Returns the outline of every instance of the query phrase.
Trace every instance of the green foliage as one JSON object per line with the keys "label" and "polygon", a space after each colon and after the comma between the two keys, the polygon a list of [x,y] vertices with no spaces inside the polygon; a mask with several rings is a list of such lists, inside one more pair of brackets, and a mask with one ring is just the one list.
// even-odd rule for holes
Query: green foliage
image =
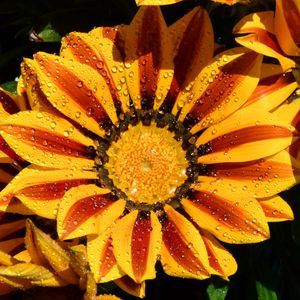
{"label": "green foliage", "polygon": [[15,81],[9,81],[11,82],[7,82],[1,85],[0,84],[1,88],[3,88],[5,90],[14,94],[17,94],[17,82]]}
{"label": "green foliage", "polygon": [[278,300],[278,298],[276,292],[271,289],[270,289],[262,284],[261,282],[257,281],[256,284],[256,288],[258,296],[258,300]]}
{"label": "green foliage", "polygon": [[228,291],[228,289],[229,287],[227,282],[223,280],[223,281],[219,279],[215,279],[210,283],[208,284],[207,288],[207,292],[209,299],[210,300],[224,300]]}

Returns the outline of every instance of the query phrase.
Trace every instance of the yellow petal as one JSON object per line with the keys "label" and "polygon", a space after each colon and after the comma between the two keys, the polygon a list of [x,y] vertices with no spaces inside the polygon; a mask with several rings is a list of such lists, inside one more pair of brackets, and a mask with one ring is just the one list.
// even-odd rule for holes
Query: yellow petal
{"label": "yellow petal", "polygon": [[245,103],[256,87],[258,83],[261,69],[262,56],[254,52],[249,51],[244,48],[234,48],[221,53],[202,70],[195,80],[194,85],[186,95],[185,103],[180,115],[179,119],[186,127],[191,128],[191,132],[193,133],[219,122],[235,111]]}
{"label": "yellow petal", "polygon": [[137,283],[132,279],[128,276],[123,276],[122,278],[118,279],[117,279],[113,282],[127,293],[136,297],[143,298],[145,297],[145,281],[144,281],[141,283]]}
{"label": "yellow petal", "polygon": [[299,28],[300,24],[299,22],[300,14],[299,1],[295,0],[276,0],[276,5],[274,25],[274,29],[276,36],[281,48],[287,55],[294,56],[300,56],[299,39]]}
{"label": "yellow petal", "polygon": [[6,253],[1,250],[0,251],[0,265],[3,266],[10,266],[18,262],[18,260],[13,257],[7,253]]}
{"label": "yellow petal", "polygon": [[[70,259],[67,253],[60,247],[58,243],[51,238],[51,237],[40,230],[28,219],[26,227],[26,247],[33,259],[32,262],[35,263],[42,263],[45,261],[51,266],[57,275],[62,278],[67,282],[71,284],[77,284],[78,278],[73,270],[70,265]],[[37,257],[36,262],[34,257]]]}
{"label": "yellow petal", "polygon": [[169,88],[173,77],[173,48],[168,29],[162,15],[159,7],[150,6],[148,7],[141,7],[128,28],[126,28],[126,39],[125,50],[126,56],[125,61],[127,84],[132,101],[136,108],[150,109],[152,108],[157,109],[161,104],[167,94]]}
{"label": "yellow petal", "polygon": [[282,73],[281,68],[277,65],[268,64],[264,64],[262,70],[262,77],[253,93],[247,101],[244,106],[244,107],[248,106],[259,111],[270,111],[274,109],[284,102],[295,90],[298,86],[292,73],[293,72]]}
{"label": "yellow petal", "polygon": [[295,62],[285,56],[280,47],[275,36],[274,31],[274,11],[268,11],[266,12],[261,12],[248,15],[245,17],[234,27],[233,32],[237,34],[247,34],[236,38],[236,41],[240,44],[250,49],[262,54],[276,58],[280,63],[284,71],[295,67]]}
{"label": "yellow petal", "polygon": [[72,188],[65,194],[63,199],[60,204],[57,219],[57,231],[61,239],[69,239],[90,234],[99,234],[112,224],[122,213],[125,207],[125,201],[116,197],[110,193],[110,190],[100,188],[95,185],[86,185]]}
{"label": "yellow petal", "polygon": [[156,216],[153,212],[149,213],[133,211],[116,222],[116,227],[112,235],[113,250],[118,264],[124,272],[138,283],[140,283],[147,279],[155,278],[156,274],[155,269],[155,265],[160,248],[161,238],[161,226]]}
{"label": "yellow petal", "polygon": [[0,126],[0,133],[5,140],[16,153],[31,163],[44,167],[57,168],[70,168],[73,166],[80,168],[89,168],[93,166],[93,160],[89,159],[90,153],[87,147],[93,145],[93,141],[82,134],[69,122],[56,116],[45,112],[26,111],[20,112],[5,119]]}
{"label": "yellow petal", "polygon": [[[165,111],[172,112],[175,116],[180,108],[181,109],[185,96],[185,92],[189,90],[193,84],[196,77],[202,68],[206,66],[213,56],[214,43],[213,38],[213,31],[211,22],[207,13],[202,7],[195,8],[189,13],[170,26],[169,30],[173,41],[175,54],[174,61],[174,76],[168,93],[165,100],[160,108]],[[175,103],[176,103],[173,112],[172,109]]]}
{"label": "yellow petal", "polygon": [[201,176],[197,179],[201,182],[207,181],[215,184],[216,185],[225,186],[230,190],[236,191],[237,194],[249,193],[251,197],[261,198],[266,197],[270,197],[295,185],[300,179],[300,167],[299,163],[289,155],[287,151],[281,151],[281,152],[271,157],[245,163],[225,163],[208,165],[206,176]]}
{"label": "yellow petal", "polygon": [[115,257],[113,253],[113,249],[111,235],[114,227],[113,225],[97,236],[93,235],[88,236],[87,251],[89,264],[92,271],[95,277],[96,283],[111,281],[119,278],[125,275],[124,274],[117,265]]}
{"label": "yellow petal", "polygon": [[187,198],[183,199],[181,203],[186,211],[200,227],[207,230],[219,239],[225,242],[238,244],[241,243],[254,243],[263,241],[269,237],[269,231],[267,222],[263,211],[257,200],[252,197],[238,193],[224,186],[213,183],[203,183],[193,186],[194,190],[189,193]]}
{"label": "yellow petal", "polygon": [[75,61],[70,61],[57,56],[44,53],[39,53],[35,54],[35,61],[31,64],[36,71],[40,85],[42,90],[54,107],[70,118],[84,127],[94,132],[99,135],[104,135],[104,129],[117,122],[117,118],[110,92],[104,80],[96,71],[89,67]]}
{"label": "yellow petal", "polygon": [[67,284],[57,276],[52,273],[48,270],[45,267],[29,263],[18,263],[18,264],[6,267],[0,267],[0,275],[8,277],[10,279],[24,279],[33,285],[43,286],[56,287],[63,286]]}
{"label": "yellow petal", "polygon": [[201,235],[205,244],[208,255],[210,268],[211,268],[210,273],[220,275],[226,279],[237,271],[237,264],[235,260],[231,254],[214,238],[214,236],[207,231],[200,228]]}
{"label": "yellow petal", "polygon": [[164,208],[166,215],[162,222],[162,237],[161,262],[164,270],[168,275],[180,277],[203,279],[210,277],[208,257],[203,239],[198,231],[190,221],[189,221],[182,215],[176,211],[171,206],[167,205]]}
{"label": "yellow petal", "polygon": [[50,102],[48,101],[46,96],[42,90],[39,82],[37,76],[36,70],[34,67],[33,69],[34,61],[26,57],[21,65],[21,72],[23,81],[24,89],[28,98],[29,103],[32,110],[47,112],[52,114],[61,116],[60,112],[54,108]]}
{"label": "yellow petal", "polygon": [[109,30],[117,36],[119,28],[113,28],[99,27],[88,33],[81,33],[75,32],[71,33],[62,40],[61,56],[67,59],[74,59],[81,63],[86,64],[98,72],[99,76],[103,77],[104,81],[109,89],[112,97],[117,114],[119,114],[128,110],[129,99],[125,76],[125,67],[121,53],[112,39],[105,37],[105,31]]}
{"label": "yellow petal", "polygon": [[238,111],[228,118],[220,123],[207,129],[199,138],[196,143],[197,147],[209,147],[208,154],[203,155],[198,158],[198,162],[204,163],[241,162],[254,160],[275,154],[289,146],[293,138],[293,127],[279,119],[279,118],[270,113],[262,111],[258,111],[249,107]]}
{"label": "yellow petal", "polygon": [[294,218],[293,212],[290,206],[279,196],[274,196],[274,197],[262,199],[258,199],[261,206],[266,216],[268,222],[279,222],[289,220],[293,220]]}
{"label": "yellow petal", "polygon": [[97,178],[97,172],[72,170],[57,170],[45,169],[31,165],[20,172],[0,193],[0,202],[9,201],[9,198],[16,197],[21,200],[24,205],[37,215],[47,218],[54,219],[56,218],[58,206],[66,191],[73,187],[93,183]]}

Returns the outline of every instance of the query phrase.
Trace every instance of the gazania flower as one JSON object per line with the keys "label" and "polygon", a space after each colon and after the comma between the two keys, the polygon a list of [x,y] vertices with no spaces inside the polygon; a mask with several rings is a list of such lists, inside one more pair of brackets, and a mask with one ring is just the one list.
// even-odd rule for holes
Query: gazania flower
{"label": "gazania flower", "polygon": [[21,157],[32,164],[20,172],[1,192],[2,210],[7,209],[14,196],[39,217],[57,220],[57,233],[61,240],[87,236],[87,255],[89,264],[97,283],[113,280],[127,275],[138,284],[155,277],[155,264],[159,259],[167,275],[203,279],[215,274],[226,278],[235,272],[237,267],[234,259],[218,240],[228,243],[255,243],[269,238],[268,221],[281,221],[293,218],[290,208],[277,194],[297,183],[299,179],[299,164],[285,149],[291,145],[296,130],[290,123],[270,112],[284,101],[296,89],[292,74],[282,74],[275,66],[272,73],[262,65],[262,55],[242,47],[228,50],[213,58],[213,32],[208,16],[203,9],[197,8],[168,28],[165,23],[159,7],[141,7],[130,25],[117,28],[97,28],[86,34],[74,32],[63,39],[60,56],[37,52],[33,60],[25,59],[22,68],[22,78],[31,109],[8,116],[0,124],[1,135],[8,145]]}
{"label": "gazania flower", "polygon": [[233,31],[237,34],[244,34],[236,39],[238,43],[262,54],[278,59],[283,69],[286,70],[295,67],[295,61],[290,57],[300,56],[299,39],[299,30],[300,26],[299,22],[300,10],[300,6],[299,1],[289,0],[276,0],[276,8],[275,17],[273,11],[260,12],[248,15],[241,20],[235,27]]}

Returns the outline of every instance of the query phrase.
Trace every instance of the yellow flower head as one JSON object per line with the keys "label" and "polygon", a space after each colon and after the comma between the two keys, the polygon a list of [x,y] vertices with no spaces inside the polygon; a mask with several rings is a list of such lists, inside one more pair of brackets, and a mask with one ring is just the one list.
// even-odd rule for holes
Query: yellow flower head
{"label": "yellow flower head", "polygon": [[297,183],[299,176],[298,148],[292,147],[298,140],[299,113],[295,108],[289,120],[280,107],[297,86],[291,73],[283,74],[278,66],[262,64],[262,55],[242,47],[230,49],[213,57],[213,31],[207,13],[198,7],[168,28],[158,6],[141,7],[129,26],[96,28],[88,33],[72,32],[63,39],[60,55],[36,53],[33,60],[25,59],[22,65],[22,77],[18,92],[28,100],[31,109],[9,113],[4,106],[5,117],[0,124],[2,157],[30,162],[0,193],[0,209],[14,211],[14,198],[37,216],[57,221],[57,234],[62,241],[87,236],[87,260],[97,283],[118,279],[126,275],[140,287],[144,281],[155,277],[155,265],[158,259],[167,275],[203,279],[215,274],[226,278],[236,272],[237,265],[234,259],[218,240],[235,244],[259,242],[269,238],[268,222],[292,219],[293,215],[289,207],[277,194]]}

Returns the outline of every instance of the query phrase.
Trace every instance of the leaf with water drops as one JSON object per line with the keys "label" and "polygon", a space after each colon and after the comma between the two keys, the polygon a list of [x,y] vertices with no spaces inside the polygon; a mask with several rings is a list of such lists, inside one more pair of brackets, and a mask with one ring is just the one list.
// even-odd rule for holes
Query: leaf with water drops
{"label": "leaf with water drops", "polygon": [[228,282],[215,279],[208,285],[208,286],[206,290],[209,300],[224,300],[227,294],[227,293],[229,286]]}
{"label": "leaf with water drops", "polygon": [[8,81],[10,82],[6,82],[2,84],[1,83],[1,88],[2,88],[7,91],[14,94],[17,94],[17,81]]}

